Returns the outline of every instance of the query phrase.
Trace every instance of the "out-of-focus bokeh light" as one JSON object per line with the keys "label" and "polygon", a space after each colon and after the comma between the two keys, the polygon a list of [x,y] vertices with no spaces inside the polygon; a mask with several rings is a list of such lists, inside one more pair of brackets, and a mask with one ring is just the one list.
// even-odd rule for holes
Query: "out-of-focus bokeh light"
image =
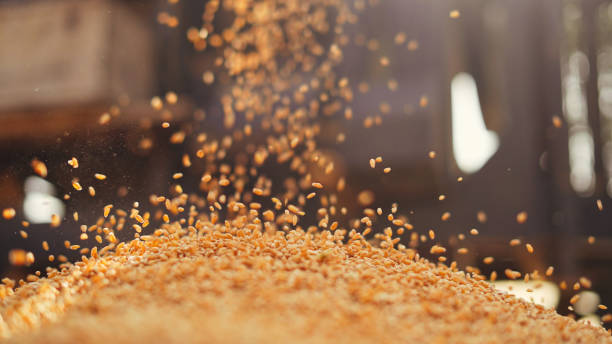
{"label": "out-of-focus bokeh light", "polygon": [[499,137],[495,132],[488,130],[485,125],[478,95],[477,85],[474,79],[470,74],[464,73],[459,73],[452,79],[451,86],[452,124],[452,140],[454,157],[459,168],[465,173],[473,173],[481,169],[499,148]]}
{"label": "out-of-focus bokeh light", "polygon": [[60,218],[64,217],[65,210],[65,206],[63,202],[55,196],[55,187],[47,181],[37,176],[31,176],[26,179],[24,186],[25,195],[23,207],[25,218],[32,224],[50,223],[52,215],[56,215]]}
{"label": "out-of-focus bokeh light", "polygon": [[502,281],[497,281],[493,283],[493,286],[500,291],[506,292],[524,300],[530,302],[549,308],[556,308],[560,299],[560,290],[554,283],[541,281],[531,281],[527,282],[523,281],[515,281],[506,280]]}

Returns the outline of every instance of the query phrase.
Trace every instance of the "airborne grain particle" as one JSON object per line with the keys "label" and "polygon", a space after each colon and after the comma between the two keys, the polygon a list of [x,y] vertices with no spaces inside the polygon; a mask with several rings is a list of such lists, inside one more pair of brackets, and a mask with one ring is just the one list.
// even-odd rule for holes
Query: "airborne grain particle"
{"label": "airborne grain particle", "polygon": [[441,217],[441,220],[444,221],[448,221],[451,217],[451,213],[449,212],[444,212]]}
{"label": "airborne grain particle", "polygon": [[299,142],[299,138],[297,137],[293,138],[290,142],[290,147],[292,148],[296,148],[298,146]]}
{"label": "airborne grain particle", "polygon": [[202,78],[204,83],[208,85],[210,85],[214,82],[215,78],[214,74],[210,71],[206,71],[205,73],[204,71]]}
{"label": "airborne grain particle", "polygon": [[18,266],[22,266],[26,264],[26,251],[21,249],[13,249],[9,251],[9,261],[11,265]]}
{"label": "airborne grain particle", "polygon": [[455,19],[459,18],[460,17],[460,13],[459,10],[452,10],[451,12],[450,10],[449,16],[450,18]]}
{"label": "airborne grain particle", "polygon": [[9,252],[9,261],[11,265],[18,266],[28,266],[34,263],[35,259],[33,253],[31,252],[26,252],[25,250],[19,249],[14,249],[10,251]]}
{"label": "airborne grain particle", "polygon": [[43,250],[48,251],[49,249],[49,245],[47,241],[43,241],[42,244],[42,246]]}
{"label": "airborne grain particle", "polygon": [[419,47],[419,42],[416,40],[410,40],[407,44],[407,49],[410,51],[416,51]]}
{"label": "airborne grain particle", "polygon": [[513,280],[517,279],[521,277],[521,273],[520,272],[509,269],[505,269],[504,274],[505,272],[506,277]]}
{"label": "airborne grain particle", "polygon": [[99,180],[104,180],[108,177],[106,175],[98,173],[94,174],[94,177]]}
{"label": "airborne grain particle", "polygon": [[187,168],[191,166],[192,164],[190,157],[188,154],[184,154],[182,157],[182,162],[183,166]]}
{"label": "airborne grain particle", "polygon": [[41,161],[37,159],[33,159],[31,162],[31,166],[35,173],[39,175],[40,177],[45,178],[47,177],[47,168],[45,164]]}
{"label": "airborne grain particle", "polygon": [[105,218],[109,215],[111,210],[113,207],[113,205],[111,204],[109,204],[105,206],[104,207],[103,213]]}
{"label": "airborne grain particle", "polygon": [[179,131],[172,134],[169,141],[173,144],[180,144],[184,142],[185,138],[186,135],[184,131]]}
{"label": "airborne grain particle", "polygon": [[534,251],[534,249],[532,245],[528,243],[526,244],[525,245],[526,249],[528,252],[528,253],[532,254]]}
{"label": "airborne grain particle", "polygon": [[478,211],[477,214],[477,218],[478,222],[482,223],[486,223],[487,221],[487,216],[485,212],[483,211]]}
{"label": "airborne grain particle", "polygon": [[151,149],[153,146],[153,140],[150,138],[144,138],[140,140],[138,146],[139,148],[146,151],[147,150]]}
{"label": "airborne grain particle", "polygon": [[4,208],[2,212],[2,217],[7,220],[13,219],[16,215],[16,212],[14,208]]}
{"label": "airborne grain particle", "polygon": [[400,32],[396,34],[394,38],[394,43],[397,45],[403,45],[406,40],[406,35],[404,32]]}
{"label": "airborne grain particle", "polygon": [[167,104],[176,104],[178,100],[178,97],[176,93],[171,91],[169,92],[167,92],[165,96]]}
{"label": "airborne grain particle", "polygon": [[72,186],[75,190],[80,191],[83,189],[81,185],[77,179],[73,179],[71,183],[72,183]]}
{"label": "airborne grain particle", "polygon": [[162,109],[163,105],[163,103],[160,97],[156,96],[151,99],[150,104],[152,108],[158,111]]}
{"label": "airborne grain particle", "polygon": [[588,278],[584,277],[580,277],[579,280],[580,285],[584,288],[589,289],[592,287],[592,283]]}
{"label": "airborne grain particle", "polygon": [[528,217],[528,215],[526,211],[521,211],[516,215],[516,219],[517,223],[522,224],[526,222]]}
{"label": "airborne grain particle", "polygon": [[419,101],[419,106],[422,108],[424,108],[428,106],[429,102],[428,98],[426,96],[422,96]]}
{"label": "airborne grain particle", "polygon": [[68,162],[69,165],[73,168],[77,168],[79,167],[79,163],[76,157],[72,157]]}
{"label": "airborne grain particle", "polygon": [[569,302],[573,305],[577,303],[576,302],[580,299],[580,295],[578,294],[575,295],[571,298]]}
{"label": "airborne grain particle", "polygon": [[59,227],[61,223],[61,220],[59,216],[55,214],[52,214],[51,217],[51,221],[50,223],[51,227]]}
{"label": "airborne grain particle", "polygon": [[432,240],[436,239],[435,238],[435,234],[434,230],[430,229],[428,232],[429,238]]}
{"label": "airborne grain particle", "polygon": [[479,234],[479,232],[476,228],[472,228],[469,233],[470,233],[470,234],[475,236]]}
{"label": "airborne grain particle", "polygon": [[374,202],[375,197],[373,192],[369,190],[363,190],[358,194],[357,198],[358,202],[361,206],[366,207],[370,205]]}
{"label": "airborne grain particle", "polygon": [[109,123],[111,119],[111,115],[107,112],[105,112],[99,117],[98,122],[101,125],[105,125]]}
{"label": "airborne grain particle", "polygon": [[597,199],[596,201],[596,205],[599,211],[602,211],[603,209],[603,205],[601,199]]}
{"label": "airborne grain particle", "polygon": [[558,116],[556,115],[552,117],[552,122],[554,127],[557,128],[561,128],[563,126],[563,122],[562,119]]}
{"label": "airborne grain particle", "polygon": [[290,204],[287,207],[287,209],[291,212],[295,214],[300,214],[301,212],[299,208],[294,205]]}
{"label": "airborne grain particle", "polygon": [[430,253],[433,254],[441,254],[446,252],[446,248],[437,245],[433,245],[430,250]]}
{"label": "airborne grain particle", "polygon": [[596,239],[594,236],[590,236],[587,238],[587,242],[592,245],[593,244],[595,243]]}

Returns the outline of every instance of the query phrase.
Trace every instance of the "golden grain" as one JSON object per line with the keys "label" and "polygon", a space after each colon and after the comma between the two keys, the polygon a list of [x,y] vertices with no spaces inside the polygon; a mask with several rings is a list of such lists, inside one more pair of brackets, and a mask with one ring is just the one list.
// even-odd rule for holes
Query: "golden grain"
{"label": "golden grain", "polygon": [[73,179],[71,183],[72,183],[72,186],[75,190],[80,191],[82,190],[82,187],[78,180],[79,179]]}
{"label": "golden grain", "polygon": [[59,227],[61,223],[61,219],[58,215],[54,214],[52,214],[51,217],[51,221],[50,223],[51,227]]}
{"label": "golden grain", "polygon": [[587,238],[587,242],[592,245],[593,244],[594,244],[596,240],[594,236],[590,236]]}
{"label": "golden grain", "polygon": [[13,219],[16,215],[16,212],[14,208],[4,208],[2,212],[2,217],[7,220]]}
{"label": "golden grain", "polygon": [[39,175],[40,177],[45,178],[46,178],[48,173],[46,165],[41,161],[37,159],[33,159],[31,162],[31,166],[35,173]]}
{"label": "golden grain", "polygon": [[79,163],[76,157],[72,157],[68,162],[69,165],[73,168],[77,168],[79,167]]}

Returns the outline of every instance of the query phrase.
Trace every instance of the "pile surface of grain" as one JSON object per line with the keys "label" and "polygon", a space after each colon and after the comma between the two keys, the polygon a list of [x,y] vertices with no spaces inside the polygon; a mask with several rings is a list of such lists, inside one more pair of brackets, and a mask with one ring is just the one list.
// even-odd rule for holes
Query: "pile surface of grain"
{"label": "pile surface of grain", "polygon": [[14,343],[274,343],[282,342],[389,343],[607,343],[612,341],[605,329],[574,321],[557,313],[495,291],[488,283],[442,265],[437,266],[406,251],[376,248],[361,240],[340,241],[342,234],[325,231],[307,234],[300,230],[263,234],[258,231],[208,224],[198,231],[188,231],[174,227],[152,236],[119,245],[114,252],[77,263],[5,295],[0,305],[2,319],[0,333]]}

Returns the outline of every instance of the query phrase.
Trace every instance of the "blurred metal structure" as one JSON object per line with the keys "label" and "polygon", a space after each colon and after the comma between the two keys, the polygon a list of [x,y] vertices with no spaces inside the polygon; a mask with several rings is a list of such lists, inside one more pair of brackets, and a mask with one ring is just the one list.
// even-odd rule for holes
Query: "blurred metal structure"
{"label": "blurred metal structure", "polygon": [[[147,105],[155,86],[155,63],[153,47],[153,36],[145,16],[121,2],[63,0],[59,1],[12,1],[0,3],[0,45],[4,47],[0,53],[0,139],[7,139],[28,136],[52,136],[72,128],[82,127],[108,109],[109,104],[117,104],[122,97],[131,99],[132,104]],[[30,130],[34,118],[38,123],[36,130]]]}

